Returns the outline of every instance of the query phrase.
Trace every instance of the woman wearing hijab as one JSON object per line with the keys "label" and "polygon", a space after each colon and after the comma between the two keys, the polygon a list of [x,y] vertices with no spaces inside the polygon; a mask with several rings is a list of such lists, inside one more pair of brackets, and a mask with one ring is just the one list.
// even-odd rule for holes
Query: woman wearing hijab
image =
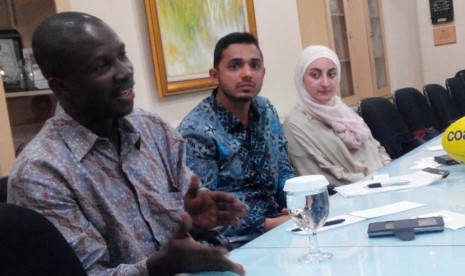
{"label": "woman wearing hijab", "polygon": [[391,159],[382,146],[372,136],[368,127],[360,116],[353,111],[350,107],[343,103],[340,97],[335,95],[339,85],[341,70],[340,62],[335,52],[325,46],[315,45],[304,49],[299,58],[294,75],[294,80],[298,95],[298,102],[284,122],[284,132],[288,142],[288,155],[298,175],[323,174],[331,184],[337,186],[358,181],[370,173],[389,163]]}

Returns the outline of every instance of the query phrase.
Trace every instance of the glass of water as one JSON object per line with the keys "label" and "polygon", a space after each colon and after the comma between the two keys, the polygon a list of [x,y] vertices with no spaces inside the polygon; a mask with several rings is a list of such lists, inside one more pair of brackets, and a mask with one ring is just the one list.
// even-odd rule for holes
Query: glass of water
{"label": "glass of water", "polygon": [[320,175],[308,175],[292,178],[287,180],[284,189],[286,196],[287,206],[290,217],[295,223],[299,227],[307,232],[309,236],[310,246],[309,252],[298,259],[300,263],[316,263],[331,259],[333,255],[328,252],[321,252],[318,245],[317,236],[317,231],[327,220],[329,213],[329,197],[327,188],[328,182],[324,176]]}

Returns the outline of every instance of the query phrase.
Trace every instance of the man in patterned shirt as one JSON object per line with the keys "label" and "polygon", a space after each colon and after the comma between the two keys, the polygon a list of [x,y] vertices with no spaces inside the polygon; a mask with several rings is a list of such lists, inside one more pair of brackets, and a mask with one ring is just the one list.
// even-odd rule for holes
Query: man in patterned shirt
{"label": "man in patterned shirt", "polygon": [[268,99],[258,96],[261,89],[265,71],[262,54],[255,37],[248,33],[232,33],[220,39],[216,45],[214,55],[214,68],[208,72],[217,85],[211,96],[207,97],[186,116],[178,128],[186,140],[188,166],[200,177],[203,184],[209,189],[235,193],[246,205],[247,213],[238,226],[225,227],[219,230],[236,246],[248,241],[280,224],[288,219],[282,189],[286,180],[295,175],[287,157],[286,144],[276,110]]}
{"label": "man in patterned shirt", "polygon": [[181,135],[157,116],[133,107],[134,92],[133,67],[125,52],[125,46],[113,30],[99,18],[83,13],[67,12],[55,15],[42,22],[34,33],[32,45],[38,63],[63,109],[47,122],[39,133],[25,148],[16,161],[10,175],[8,194],[8,201],[38,211],[47,217],[60,231],[79,257],[86,271],[92,275],[172,275],[178,273],[210,270],[233,271],[242,274],[244,269],[226,258],[227,249],[216,247],[207,247],[195,242],[188,234],[191,224],[198,228],[209,228],[219,225],[237,224],[245,212],[245,207],[230,194],[199,190],[199,181],[185,165],[185,146]]}

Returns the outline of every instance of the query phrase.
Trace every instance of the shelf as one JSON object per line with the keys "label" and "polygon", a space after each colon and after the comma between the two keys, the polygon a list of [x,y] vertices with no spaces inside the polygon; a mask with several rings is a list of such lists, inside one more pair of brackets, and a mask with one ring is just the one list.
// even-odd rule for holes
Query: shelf
{"label": "shelf", "polygon": [[6,92],[5,95],[6,99],[11,98],[26,97],[38,95],[46,95],[53,94],[53,91],[49,89],[44,89],[42,90],[23,91],[21,92]]}
{"label": "shelf", "polygon": [[[7,175],[10,170],[15,158],[15,152],[17,152],[32,138],[33,138],[48,118],[53,115],[57,100],[53,92],[49,89],[30,88],[32,90],[12,90],[17,87],[9,87],[9,92],[5,92],[0,75],[0,130],[0,144],[3,148],[0,152],[0,176]],[[0,0],[0,22],[3,27],[15,28],[21,35],[22,41],[24,48],[30,48],[33,31],[42,20],[58,12],[71,11],[70,0]],[[5,8],[14,2],[14,9]]]}

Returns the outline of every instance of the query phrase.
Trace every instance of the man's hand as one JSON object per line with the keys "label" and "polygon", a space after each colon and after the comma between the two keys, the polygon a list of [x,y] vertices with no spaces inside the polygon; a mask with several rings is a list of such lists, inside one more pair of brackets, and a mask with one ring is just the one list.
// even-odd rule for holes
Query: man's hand
{"label": "man's hand", "polygon": [[206,271],[231,271],[241,275],[245,273],[242,266],[229,260],[225,255],[229,252],[225,249],[220,247],[207,247],[196,242],[190,237],[188,233],[191,227],[191,218],[187,213],[183,213],[181,225],[177,232],[173,235],[166,245],[161,248],[161,250],[147,260],[147,268],[150,275],[174,275],[180,273],[190,273]]}
{"label": "man's hand", "polygon": [[191,183],[188,191],[184,198],[185,210],[191,215],[194,226],[201,228],[210,228],[222,225],[237,225],[242,217],[245,216],[246,212],[244,204],[240,202],[236,199],[235,195],[218,191],[203,191],[199,190],[199,180],[195,175],[191,179]]}

